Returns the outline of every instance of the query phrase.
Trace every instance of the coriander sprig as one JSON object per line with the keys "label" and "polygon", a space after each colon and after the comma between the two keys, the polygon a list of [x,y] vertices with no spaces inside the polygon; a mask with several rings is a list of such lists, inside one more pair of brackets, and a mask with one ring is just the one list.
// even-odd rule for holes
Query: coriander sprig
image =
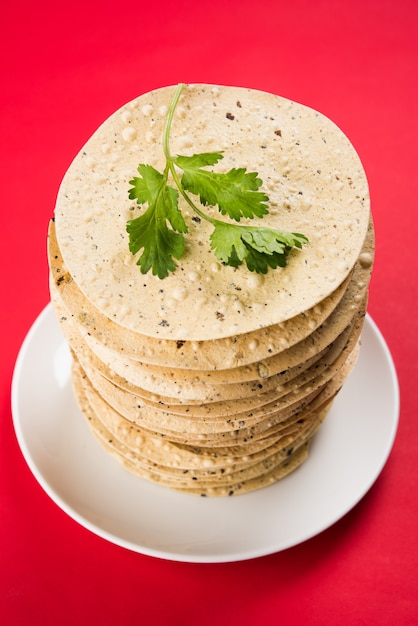
{"label": "coriander sprig", "polygon": [[[179,193],[199,217],[211,223],[214,229],[210,237],[210,244],[217,259],[226,265],[237,267],[245,261],[248,270],[266,274],[269,268],[285,267],[291,248],[301,248],[308,240],[303,234],[283,232],[264,227],[242,225],[213,218],[203,210],[203,206],[217,206],[220,213],[237,222],[244,218],[262,217],[268,213],[268,196],[259,189],[263,183],[256,172],[247,172],[246,168],[233,168],[225,173],[215,172],[206,168],[217,164],[224,157],[222,152],[199,153],[192,156],[171,156],[169,143],[171,127],[175,110],[181,95],[184,85],[179,83],[168,111],[163,132],[163,148],[166,164],[162,174],[151,165],[143,164],[138,165],[139,176],[130,180],[129,199],[135,199],[139,205],[147,205],[146,210],[139,217],[129,220],[126,227],[129,237],[129,249],[133,255],[143,250],[137,261],[142,273],[147,273],[151,269],[153,274],[162,279],[177,268],[174,259],[181,259],[185,249],[184,235],[189,231],[178,204]],[[190,194],[199,198],[199,207]],[[175,187],[168,184],[170,175]],[[181,178],[177,170],[182,172]]]}

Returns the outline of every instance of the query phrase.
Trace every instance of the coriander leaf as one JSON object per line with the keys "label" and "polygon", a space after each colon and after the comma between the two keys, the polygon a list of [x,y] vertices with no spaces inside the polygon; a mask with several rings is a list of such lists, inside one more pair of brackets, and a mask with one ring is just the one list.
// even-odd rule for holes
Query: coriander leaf
{"label": "coriander leaf", "polygon": [[167,178],[150,165],[140,164],[137,169],[141,176],[133,178],[129,183],[135,186],[129,190],[129,199],[136,199],[138,204],[148,203],[151,208],[153,206],[158,209],[158,218],[161,220],[167,219],[175,231],[186,233],[188,229],[181,212],[178,208],[178,192],[166,184]]}
{"label": "coriander leaf", "polygon": [[175,158],[175,164],[183,170],[181,182],[183,189],[199,196],[200,202],[204,205],[218,206],[221,213],[228,216],[236,221],[240,221],[241,217],[252,218],[256,216],[261,217],[269,212],[266,204],[269,200],[267,196],[258,190],[262,183],[256,172],[247,172],[246,168],[234,168],[225,173],[220,173],[202,169],[206,165],[210,165],[217,161],[210,162],[209,156],[223,156],[219,153],[206,153],[189,157],[179,156]]}
{"label": "coriander leaf", "polygon": [[245,261],[249,270],[265,274],[269,267],[273,269],[286,266],[288,254],[293,247],[301,248],[307,240],[305,236],[297,233],[288,233],[262,227],[240,226],[230,224],[216,220],[214,230],[210,238],[212,248],[215,252],[216,257],[225,264],[237,267]]}
{"label": "coriander leaf", "polygon": [[128,182],[135,187],[129,189],[129,199],[136,199],[138,204],[147,203],[145,202],[151,203],[153,196],[157,193],[162,181],[164,177],[150,165],[140,164],[137,169],[140,174],[140,177],[135,177]]}
{"label": "coriander leaf", "polygon": [[169,271],[173,271],[177,268],[173,258],[180,259],[185,249],[184,239],[183,235],[179,234],[168,228],[165,222],[156,225],[155,211],[149,208],[143,215],[127,223],[127,228],[130,238],[129,250],[135,255],[142,247],[144,249],[137,262],[143,274],[148,272],[152,267],[152,273],[162,279],[168,276]]}
{"label": "coriander leaf", "polygon": [[[185,84],[180,83],[177,87],[167,113],[163,131],[163,151],[166,163],[162,174],[149,165],[140,164],[138,168],[139,176],[130,180],[129,198],[149,207],[140,216],[127,222],[126,228],[129,235],[129,248],[133,255],[143,250],[137,262],[144,275],[152,268],[152,273],[164,279],[176,266],[174,259],[182,258],[185,248],[183,233],[189,232],[178,204],[179,194],[196,214],[213,225],[214,230],[210,238],[211,246],[219,260],[236,268],[244,262],[251,271],[266,273],[268,269],[286,265],[288,255],[293,247],[300,248],[308,241],[304,235],[296,233],[287,233],[267,228],[245,226],[224,222],[203,211],[188,193],[199,196],[201,205],[217,206],[221,213],[238,222],[243,217],[247,218],[262,217],[268,213],[269,197],[258,190],[263,183],[256,172],[247,172],[246,168],[234,168],[226,173],[218,173],[204,168],[215,165],[223,158],[223,151],[202,153],[191,156],[171,156],[169,144],[171,127],[175,111]],[[170,175],[175,188],[167,184]],[[177,172],[182,169],[182,176]]]}
{"label": "coriander leaf", "polygon": [[179,155],[174,158],[175,162],[180,168],[184,170],[188,168],[194,169],[212,165],[214,165],[220,161],[223,157],[223,152],[209,152],[207,153],[201,153],[190,156],[183,156]]}
{"label": "coriander leaf", "polygon": [[173,257],[177,259],[181,258],[185,248],[183,233],[187,232],[187,227],[183,217],[178,208],[178,192],[166,184],[166,177],[151,166],[142,164],[137,168],[141,176],[134,178],[130,182],[133,186],[129,191],[129,198],[137,200],[138,204],[148,203],[148,209],[140,216],[127,222],[126,229],[129,235],[129,249],[133,255],[144,249],[137,262],[144,275],[152,268],[152,273],[160,278],[165,278],[169,271],[174,271],[176,267]]}

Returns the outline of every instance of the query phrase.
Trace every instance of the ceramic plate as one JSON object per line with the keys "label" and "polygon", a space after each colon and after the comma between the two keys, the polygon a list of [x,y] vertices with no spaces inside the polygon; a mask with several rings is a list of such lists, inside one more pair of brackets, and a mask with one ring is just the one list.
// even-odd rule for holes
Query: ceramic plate
{"label": "ceramic plate", "polygon": [[49,304],[36,320],[24,341],[17,360],[12,385],[12,404],[14,425],[21,450],[33,474],[55,503],[77,522],[102,538],[136,552],[171,560],[195,562],[223,562],[243,560],[277,552],[303,542],[324,530],[343,516],[365,495],[380,473],[392,448],[398,423],[399,397],[397,377],[390,353],[380,332],[370,317],[366,318],[359,361],[334,403],[328,417],[313,441],[308,460],[293,473],[280,482],[252,493],[230,498],[206,498],[181,494],[143,480],[121,468],[115,460],[104,452],[93,436],[74,399],[70,380],[71,358],[66,344],[56,321],[52,308]]}

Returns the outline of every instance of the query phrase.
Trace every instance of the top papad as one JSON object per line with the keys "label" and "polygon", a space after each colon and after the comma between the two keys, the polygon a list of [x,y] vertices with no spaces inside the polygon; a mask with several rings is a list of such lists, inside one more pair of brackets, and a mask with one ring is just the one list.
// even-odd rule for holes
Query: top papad
{"label": "top papad", "polygon": [[[211,151],[224,151],[224,158],[214,169],[224,172],[235,166],[258,172],[270,201],[270,213],[262,219],[242,220],[242,224],[248,223],[306,235],[310,242],[300,250],[291,251],[287,268],[271,269],[265,276],[249,272],[245,265],[236,268],[220,265],[210,247],[211,226],[203,221],[197,224],[186,202],[180,196],[179,205],[187,220],[186,251],[175,272],[163,280],[149,273],[143,276],[129,250],[126,223],[144,210],[128,197],[129,181],[136,175],[138,163],[147,163],[162,171],[165,165],[162,136],[166,114],[176,87],[165,87],[140,96],[111,115],[90,138],[71,164],[61,184],[55,210],[55,223],[58,242],[66,268],[84,295],[110,320],[142,335],[159,339],[205,341],[246,333],[285,321],[311,308],[328,296],[347,278],[359,255],[367,232],[370,208],[367,180],[359,158],[346,136],[333,122],[313,109],[272,94],[244,88],[207,85],[187,85],[174,115],[170,140],[171,153],[187,155]],[[222,219],[217,210],[208,208],[209,212]]]}

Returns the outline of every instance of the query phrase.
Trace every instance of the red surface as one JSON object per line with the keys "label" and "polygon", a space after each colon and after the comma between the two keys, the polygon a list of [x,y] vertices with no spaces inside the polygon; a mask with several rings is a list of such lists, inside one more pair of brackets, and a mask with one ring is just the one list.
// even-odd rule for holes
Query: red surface
{"label": "red surface", "polygon": [[[418,455],[417,382],[417,252],[418,144],[417,140],[418,4],[413,0],[315,0],[229,0],[154,2],[140,0],[109,3],[87,0],[81,3],[23,2],[6,2],[1,11],[1,150],[2,204],[0,260],[2,272],[0,470],[0,623],[9,625],[140,624],[233,624],[256,625],[265,623],[355,625],[418,624],[418,534],[417,461]],[[48,300],[45,236],[60,180],[76,152],[104,118],[130,99],[149,89],[182,81],[233,84],[268,90],[309,105],[328,115],[348,134],[362,158],[369,179],[377,236],[377,259],[372,283],[369,311],[386,337],[398,370],[401,389],[401,417],[396,443],[387,464],[371,491],[347,516],[321,535],[284,552],[247,562],[208,565],[168,562],[129,552],[93,535],[66,516],[43,491],[26,466],[14,436],[10,406],[10,386],[15,357],[29,326]]]}

